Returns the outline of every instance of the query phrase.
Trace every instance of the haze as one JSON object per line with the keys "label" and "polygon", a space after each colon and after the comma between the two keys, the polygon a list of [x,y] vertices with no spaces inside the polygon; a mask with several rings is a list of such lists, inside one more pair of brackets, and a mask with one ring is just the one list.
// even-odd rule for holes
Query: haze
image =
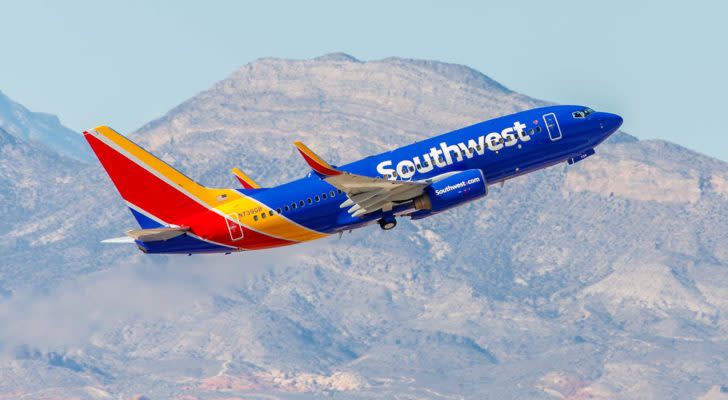
{"label": "haze", "polygon": [[133,130],[228,75],[243,64],[262,57],[309,58],[339,50],[364,60],[395,56],[442,60],[472,66],[516,91],[558,103],[580,103],[625,116],[624,130],[642,138],[664,138],[723,160],[728,159],[728,139],[717,133],[728,82],[724,72],[728,67],[724,41],[728,31],[721,18],[728,11],[724,2],[701,2],[677,3],[616,1],[593,8],[582,1],[528,2],[448,2],[446,6],[435,3],[374,1],[358,4],[331,2],[204,2],[158,1],[151,5],[146,2],[30,1],[3,4],[0,87],[9,96],[36,111],[46,111],[59,115],[64,124],[78,131],[105,122],[124,132]]}

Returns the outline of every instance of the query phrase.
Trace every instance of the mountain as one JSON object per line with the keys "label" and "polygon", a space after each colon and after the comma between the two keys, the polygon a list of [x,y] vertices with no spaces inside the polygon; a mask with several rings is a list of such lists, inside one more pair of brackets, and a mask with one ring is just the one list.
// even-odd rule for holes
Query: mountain
{"label": "mountain", "polygon": [[0,91],[0,128],[19,138],[44,147],[67,157],[82,161],[92,161],[92,156],[80,133],[71,130],[61,124],[57,116],[44,113],[30,111],[20,104],[13,101]]}
{"label": "mountain", "polygon": [[[296,247],[226,256],[172,257],[141,256],[131,247],[99,246],[98,239],[118,235],[133,222],[101,170],[49,152],[10,133],[2,136],[2,151],[16,158],[0,160],[2,179],[3,219],[12,224],[0,234],[2,255],[0,321],[13,321],[0,327],[0,395],[148,398],[457,398],[540,399],[721,398],[728,386],[728,322],[722,318],[728,310],[728,164],[662,140],[641,141],[621,132],[597,149],[597,155],[572,166],[560,165],[492,187],[487,199],[418,222],[402,221],[393,232],[374,227]],[[206,185],[232,185],[229,167],[239,166],[267,186],[303,175],[308,171],[290,143],[300,139],[334,163],[342,163],[502,114],[546,104],[510,90],[471,68],[439,62],[394,58],[364,62],[342,53],[307,60],[262,59],[251,63],[132,134],[132,138]],[[40,183],[50,194],[34,189],[35,170],[54,165]],[[6,206],[6,200],[31,199],[20,212]]]}
{"label": "mountain", "polygon": [[357,159],[438,133],[525,108],[544,104],[509,90],[470,68],[451,64],[394,58],[364,63],[349,57],[338,54],[309,61],[296,62],[276,59],[262,59],[243,67],[208,90],[179,105],[163,117],[142,127],[134,136],[153,150],[172,155],[204,179],[217,184],[229,184],[229,177],[219,174],[230,169],[229,157],[212,155],[222,152],[233,157],[235,161],[272,184],[300,175],[301,166],[289,161],[295,154],[291,142],[294,138],[302,140],[336,163]]}
{"label": "mountain", "polygon": [[0,228],[0,253],[2,257],[0,272],[0,294],[28,285],[46,287],[58,281],[75,277],[79,271],[94,269],[119,257],[126,252],[119,248],[102,247],[99,242],[100,238],[118,236],[123,230],[126,211],[118,203],[118,197],[101,167],[97,164],[90,164],[65,156],[35,141],[29,141],[0,127]]}

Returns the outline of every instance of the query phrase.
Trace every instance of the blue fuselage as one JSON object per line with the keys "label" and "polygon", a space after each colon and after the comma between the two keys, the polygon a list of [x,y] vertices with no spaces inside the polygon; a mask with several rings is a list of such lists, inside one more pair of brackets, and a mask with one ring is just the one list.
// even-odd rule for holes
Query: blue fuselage
{"label": "blue fuselage", "polygon": [[[451,172],[479,169],[489,185],[565,161],[575,162],[593,153],[593,149],[621,126],[622,118],[614,114],[593,111],[583,106],[551,106],[526,111],[489,120],[338,167],[341,170],[360,175],[401,180],[423,180]],[[333,233],[365,225],[382,218],[382,211],[355,218],[339,206],[347,197],[312,172],[305,177],[276,187],[243,191],[248,195],[273,208],[292,221],[320,232]],[[392,213],[406,213],[414,207],[411,201],[394,207]]]}

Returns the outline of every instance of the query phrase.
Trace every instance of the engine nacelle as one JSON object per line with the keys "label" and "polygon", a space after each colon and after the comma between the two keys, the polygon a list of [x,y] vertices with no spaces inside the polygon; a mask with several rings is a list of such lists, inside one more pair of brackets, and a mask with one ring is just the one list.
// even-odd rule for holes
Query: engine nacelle
{"label": "engine nacelle", "polygon": [[487,185],[481,169],[472,169],[457,173],[435,182],[430,185],[423,194],[414,199],[414,205],[416,210],[422,210],[412,214],[412,218],[423,217],[432,213],[436,213],[478,198],[487,195]]}

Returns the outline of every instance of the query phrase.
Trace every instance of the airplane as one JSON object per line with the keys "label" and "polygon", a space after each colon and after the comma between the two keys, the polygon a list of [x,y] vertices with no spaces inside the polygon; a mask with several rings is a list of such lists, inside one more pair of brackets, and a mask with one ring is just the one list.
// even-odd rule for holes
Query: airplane
{"label": "airplane", "polygon": [[232,170],[242,188],[209,188],[201,185],[107,126],[100,126],[82,133],[141,228],[127,231],[125,237],[105,240],[117,243],[135,243],[143,253],[158,254],[228,253],[286,246],[318,239],[376,223],[384,230],[394,229],[398,218],[422,219],[486,196],[488,187],[525,174],[564,162],[572,165],[596,153],[594,149],[622,125],[623,119],[618,115],[576,105],[558,105],[533,109],[492,119],[340,166],[331,165],[298,140],[294,144],[311,170],[305,177],[274,187],[262,187],[239,169]]}

